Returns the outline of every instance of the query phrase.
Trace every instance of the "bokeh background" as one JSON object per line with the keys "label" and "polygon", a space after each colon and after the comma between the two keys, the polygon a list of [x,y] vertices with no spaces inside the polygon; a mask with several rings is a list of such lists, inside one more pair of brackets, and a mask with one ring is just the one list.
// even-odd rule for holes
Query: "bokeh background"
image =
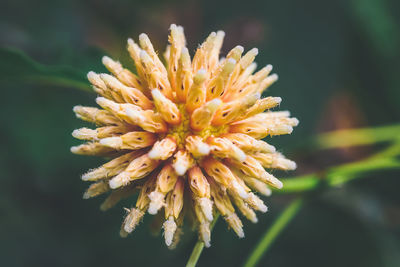
{"label": "bokeh background", "polygon": [[[169,25],[173,23],[184,25],[190,52],[212,31],[221,29],[226,32],[223,54],[239,43],[247,49],[258,46],[260,53],[256,60],[260,67],[271,63],[281,79],[269,89],[268,94],[283,97],[281,109],[289,109],[301,122],[291,136],[275,137],[271,142],[278,145],[284,153],[298,161],[299,169],[294,173],[276,173],[280,178],[317,171],[329,166],[362,158],[377,148],[367,147],[311,153],[298,148],[310,137],[322,132],[340,129],[386,125],[398,123],[400,116],[400,2],[395,0],[349,0],[327,1],[314,0],[252,1],[127,1],[92,0],[88,1],[20,0],[5,0],[0,10],[0,80],[1,84],[0,135],[0,266],[184,266],[197,239],[196,234],[187,229],[178,247],[172,251],[167,249],[161,236],[152,236],[149,232],[152,217],[147,215],[144,221],[130,237],[121,240],[118,233],[124,212],[122,208],[135,202],[131,198],[105,214],[98,209],[103,197],[83,201],[82,195],[87,185],[78,178],[88,169],[101,164],[104,160],[72,155],[68,148],[78,143],[71,135],[72,130],[86,124],[76,120],[71,108],[78,104],[94,105],[94,94],[84,90],[88,85],[84,77],[88,71],[105,72],[100,62],[103,54],[130,64],[125,48],[127,37],[136,38],[142,32],[148,33],[156,48],[162,52],[166,44]],[[370,174],[368,179],[361,179],[343,187],[319,192],[305,206],[261,261],[260,266],[400,266],[400,222],[399,171]],[[212,247],[204,251],[198,266],[240,266],[265,231],[292,196],[276,195],[266,200],[271,210],[266,214],[260,215],[258,224],[245,223],[246,239],[239,240],[221,219],[212,233]]]}

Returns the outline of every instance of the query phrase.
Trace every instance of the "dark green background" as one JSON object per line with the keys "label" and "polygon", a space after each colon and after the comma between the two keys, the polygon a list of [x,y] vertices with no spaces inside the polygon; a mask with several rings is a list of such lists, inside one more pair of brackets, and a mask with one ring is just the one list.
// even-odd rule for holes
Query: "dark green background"
{"label": "dark green background", "polygon": [[[128,239],[121,239],[118,234],[124,212],[122,207],[131,205],[133,198],[104,214],[98,209],[101,199],[83,200],[82,195],[87,185],[78,178],[85,170],[100,165],[103,160],[72,155],[68,149],[79,142],[71,137],[71,130],[86,125],[73,117],[72,106],[79,104],[94,105],[94,94],[75,89],[70,80],[85,88],[85,74],[91,70],[102,72],[101,55],[106,54],[129,64],[125,47],[127,37],[136,38],[142,32],[148,33],[157,49],[162,51],[166,45],[169,24],[176,23],[184,26],[191,52],[212,31],[222,29],[226,32],[223,54],[239,43],[247,49],[258,47],[260,51],[257,61],[260,66],[271,63],[281,79],[267,93],[284,98],[280,109],[289,109],[301,122],[291,136],[275,137],[271,142],[278,145],[280,150],[300,163],[296,174],[312,172],[337,163],[359,159],[372,152],[373,148],[350,149],[312,154],[295,148],[313,135],[323,131],[355,127],[384,125],[398,122],[400,115],[400,2],[395,0],[350,0],[328,1],[309,0],[257,1],[93,1],[5,0],[0,10],[0,78],[1,83],[0,138],[0,266],[184,266],[198,237],[188,229],[176,250],[168,251],[161,236],[154,237],[147,231],[152,217],[148,215],[138,229]],[[400,238],[399,172],[378,173],[342,188],[321,192],[314,196],[264,257],[260,266],[400,266]],[[204,251],[198,266],[240,266],[260,237],[292,197],[288,196],[275,196],[265,200],[271,211],[260,216],[258,225],[245,221],[246,239],[239,240],[221,219],[212,233],[212,247]],[[35,69],[21,57],[20,50],[41,64],[58,66],[55,68],[39,67]],[[282,178],[294,173],[275,173]],[[58,74],[67,80],[60,81]]]}

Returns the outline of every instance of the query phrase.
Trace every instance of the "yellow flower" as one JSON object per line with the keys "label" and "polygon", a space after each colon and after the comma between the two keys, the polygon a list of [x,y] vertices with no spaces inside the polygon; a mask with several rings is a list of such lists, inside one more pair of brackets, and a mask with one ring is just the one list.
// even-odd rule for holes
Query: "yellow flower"
{"label": "yellow flower", "polygon": [[256,65],[253,61],[258,52],[255,47],[243,55],[243,46],[236,46],[223,58],[219,57],[224,35],[222,31],[211,33],[191,60],[182,27],[173,24],[170,28],[169,43],[165,53],[165,64],[161,61],[146,34],[139,35],[139,45],[128,39],[128,50],[136,66],[136,75],[116,61],[104,56],[103,63],[113,75],[90,72],[88,78],[98,96],[95,101],[101,108],[77,106],[73,108],[78,118],[96,124],[96,129],[81,128],[74,131],[72,136],[89,142],[70,148],[74,154],[104,156],[114,158],[101,166],[91,170],[82,176],[83,180],[93,182],[83,197],[88,198],[110,192],[100,209],[107,210],[123,199],[139,192],[135,207],[128,209],[121,230],[121,237],[133,231],[146,212],[156,214],[162,211],[165,242],[170,247],[175,245],[185,216],[195,222],[201,239],[206,246],[210,246],[210,223],[218,211],[239,237],[244,237],[241,221],[235,212],[235,208],[252,222],[257,222],[255,211],[267,212],[267,208],[263,202],[252,190],[268,196],[271,192],[269,186],[281,189],[282,183],[264,169],[295,170],[296,164],[277,152],[274,147],[261,140],[267,136],[290,134],[299,121],[286,111],[276,112],[266,111],[279,105],[281,97],[260,97],[267,88],[278,79],[276,74],[269,75],[273,67],[269,65],[254,73]]}

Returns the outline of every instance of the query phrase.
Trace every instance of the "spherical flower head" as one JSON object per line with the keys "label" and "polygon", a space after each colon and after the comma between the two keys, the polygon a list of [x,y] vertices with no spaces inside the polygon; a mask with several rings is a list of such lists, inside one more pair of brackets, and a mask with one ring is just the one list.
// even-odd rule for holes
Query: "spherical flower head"
{"label": "spherical flower head", "polygon": [[255,211],[266,212],[268,208],[254,192],[269,196],[271,192],[270,187],[281,188],[283,184],[265,169],[293,170],[297,165],[277,152],[275,148],[261,139],[269,136],[289,134],[299,122],[286,111],[269,111],[280,104],[282,98],[269,96],[262,98],[264,91],[277,80],[277,74],[271,74],[272,66],[268,65],[255,73],[256,65],[253,61],[259,50],[254,48],[245,53],[243,46],[236,46],[222,59],[219,55],[224,36],[222,31],[211,33],[191,58],[188,51],[182,26],[170,26],[169,44],[164,55],[164,63],[158,56],[146,34],[139,35],[139,45],[129,38],[128,51],[136,66],[135,74],[107,56],[103,58],[103,63],[112,75],[88,72],[88,78],[98,96],[96,102],[100,108],[77,106],[73,109],[78,118],[96,124],[96,129],[83,128],[73,131],[73,136],[88,142],[70,149],[75,154],[111,157],[111,161],[82,175],[82,180],[93,182],[85,193],[83,198],[89,198],[105,193],[110,193],[100,208],[107,211],[122,199],[138,193],[136,204],[128,209],[120,231],[121,236],[126,236],[134,230],[146,212],[153,215],[158,213],[167,246],[174,247],[178,241],[184,219],[189,217],[198,230],[200,238],[206,246],[210,245],[210,225],[218,211],[232,230],[240,237],[244,237],[243,225],[237,214],[237,210],[250,221],[257,222]]}

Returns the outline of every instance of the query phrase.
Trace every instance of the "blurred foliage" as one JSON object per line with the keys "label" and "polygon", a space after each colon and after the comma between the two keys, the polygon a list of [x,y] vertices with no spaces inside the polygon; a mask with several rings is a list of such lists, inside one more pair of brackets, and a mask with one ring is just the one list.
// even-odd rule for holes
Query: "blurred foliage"
{"label": "blurred foliage", "polygon": [[90,90],[90,86],[87,84],[87,80],[84,77],[83,73],[76,70],[70,66],[46,66],[36,62],[21,51],[14,49],[0,49],[0,56],[1,60],[0,71],[0,81],[16,83],[20,82],[41,83],[48,85],[52,85],[68,87],[73,87],[84,90]]}
{"label": "blurred foliage", "polygon": [[[275,137],[270,141],[298,161],[299,169],[294,173],[274,173],[279,177],[314,173],[335,165],[364,159],[381,146],[348,148],[314,152],[304,148],[310,137],[322,132],[358,127],[380,126],[398,123],[400,115],[400,77],[398,73],[400,66],[400,2],[395,0],[283,1],[157,1],[94,1],[6,0],[0,11],[0,78],[3,102],[0,115],[2,148],[0,155],[0,206],[1,266],[136,266],[185,265],[198,237],[187,228],[178,249],[169,252],[160,236],[152,237],[147,230],[152,218],[147,215],[141,226],[128,239],[121,239],[118,234],[124,212],[121,207],[131,205],[134,200],[130,199],[105,214],[97,209],[102,199],[82,200],[81,196],[86,186],[78,177],[88,169],[101,164],[101,159],[79,157],[70,154],[69,147],[77,143],[71,136],[72,130],[84,124],[73,117],[72,108],[76,104],[95,105],[93,94],[81,89],[89,88],[85,76],[88,71],[105,72],[100,56],[107,54],[130,65],[125,46],[127,37],[136,38],[142,32],[148,33],[159,51],[164,51],[169,24],[176,23],[184,26],[191,52],[210,31],[221,29],[227,32],[223,53],[238,43],[249,49],[256,45],[261,51],[257,59],[260,67],[271,62],[281,79],[267,94],[283,97],[282,109],[289,109],[301,122],[291,137]],[[400,224],[399,171],[368,173],[369,179],[356,180],[346,186],[317,193],[304,207],[262,260],[260,266],[400,266]],[[270,211],[259,217],[259,224],[245,223],[246,238],[240,240],[219,221],[213,232],[212,247],[203,251],[198,266],[241,266],[260,237],[292,198],[277,194],[266,200]]]}

